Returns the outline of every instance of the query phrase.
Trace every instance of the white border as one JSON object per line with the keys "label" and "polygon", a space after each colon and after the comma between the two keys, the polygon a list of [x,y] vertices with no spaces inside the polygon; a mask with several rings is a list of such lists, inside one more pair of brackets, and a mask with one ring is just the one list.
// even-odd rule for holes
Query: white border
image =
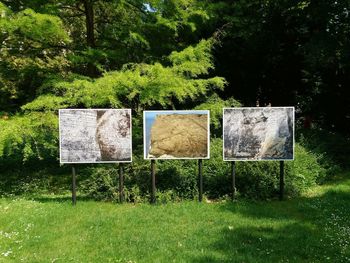
{"label": "white border", "polygon": [[[295,107],[291,106],[288,106],[284,107],[230,107],[226,107],[222,109],[223,118],[222,127],[222,136],[223,140],[222,149],[222,153],[223,161],[229,161],[227,162],[234,161],[294,161],[295,159]],[[224,129],[225,117],[225,113],[224,115],[225,110],[230,110],[235,109],[239,110],[250,109],[271,109],[271,108],[275,109],[277,108],[282,109],[291,108],[293,112],[293,158],[291,159],[243,159],[231,158],[229,159],[225,158],[225,152],[224,154],[225,146]]]}
{"label": "white border", "polygon": [[[112,163],[131,163],[132,161],[133,154],[132,147],[132,113],[131,109],[113,109],[109,108],[105,109],[96,108],[92,108],[90,109],[59,109],[59,140],[60,160],[60,164],[79,164],[86,163],[84,164]],[[130,161],[99,161],[93,162],[89,161],[73,162],[62,162],[61,153],[61,138],[60,119],[60,113],[64,111],[77,111],[75,110],[84,111],[92,111],[103,110],[108,111],[106,110],[121,111],[125,111],[125,110],[129,111],[130,121],[130,144],[131,156]]]}
{"label": "white border", "polygon": [[[210,111],[208,110],[151,110],[147,111],[143,111],[143,129],[144,159],[147,160],[191,160],[206,159],[210,159]],[[207,126],[208,124],[207,131],[207,156],[205,157],[183,157],[175,158],[177,157],[161,158],[147,158],[146,153],[146,146],[147,148],[146,141],[146,123],[145,114],[148,112],[166,112],[170,113],[173,112],[176,114],[178,114],[182,112],[195,112],[192,114],[196,114],[196,112],[207,112]],[[200,113],[203,114],[205,113]]]}

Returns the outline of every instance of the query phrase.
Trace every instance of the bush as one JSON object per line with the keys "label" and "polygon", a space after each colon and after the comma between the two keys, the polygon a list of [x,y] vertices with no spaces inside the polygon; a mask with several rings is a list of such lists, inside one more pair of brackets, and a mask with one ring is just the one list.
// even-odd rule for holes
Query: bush
{"label": "bush", "polygon": [[[163,203],[173,201],[197,199],[198,193],[197,183],[198,179],[198,160],[164,160],[156,162],[156,176],[157,198],[158,202]],[[239,194],[244,197],[256,199],[269,199],[278,196],[279,186],[279,161],[266,161],[264,162],[236,162],[236,186]],[[285,188],[287,196],[295,196],[322,180],[326,175],[326,169],[319,164],[321,156],[313,154],[297,143],[295,150],[295,160],[286,162],[285,169]],[[231,194],[230,162],[222,162],[222,139],[216,138],[211,141],[211,160],[203,160],[203,180],[205,195],[210,199],[216,199],[223,198]],[[81,183],[83,192],[97,200],[106,200],[117,201],[119,197],[118,188],[118,173],[117,166],[100,166],[87,168],[81,172],[87,177]],[[149,201],[151,184],[150,171],[150,162],[139,157],[134,157],[133,164],[124,164],[125,201],[138,203]]]}
{"label": "bush", "polygon": [[115,178],[118,172],[116,168],[110,168],[98,167],[96,168],[88,168],[81,171],[84,173],[91,173],[90,177],[84,181],[81,182],[79,187],[86,195],[95,199],[95,200],[112,201],[118,200],[118,189]]}
{"label": "bush", "polygon": [[331,177],[333,175],[337,173],[343,168],[348,169],[350,162],[350,138],[347,138],[339,134],[330,132],[326,130],[319,128],[313,128],[315,129],[303,130],[298,131],[299,136],[298,140],[300,144],[311,152],[315,153],[318,157],[318,161],[327,171],[327,177]]}
{"label": "bush", "polygon": [[[243,196],[256,199],[268,199],[277,196],[279,189],[279,161],[268,161],[252,162],[248,162],[236,162],[236,186],[239,193]],[[285,161],[285,190],[287,195],[294,196],[299,194],[325,177],[326,171],[318,162],[321,157],[308,151],[297,143],[295,149],[295,161]],[[211,149],[211,159],[205,165],[205,187],[206,193],[209,198],[218,198],[231,193],[230,162],[222,162],[222,139],[213,139]]]}
{"label": "bush", "polygon": [[[310,136],[307,140],[303,137],[299,138],[301,144],[297,144],[295,150],[295,161],[286,163],[285,170],[285,183],[286,194],[290,196],[296,196],[311,186],[324,181],[326,177],[338,168],[327,153],[321,143],[317,149],[314,137]],[[198,160],[158,160],[156,164],[156,176],[157,198],[162,202],[197,199],[198,193],[197,183],[198,179]],[[11,156],[19,155],[23,149],[37,149],[24,157],[28,158],[25,165],[40,163],[38,170],[44,165],[48,166],[48,160],[34,162],[36,155],[57,156],[57,137],[50,138],[50,129],[45,136],[37,131],[37,126],[32,124],[37,122],[39,117],[34,115],[33,123],[21,123],[22,119],[13,119],[12,125],[8,125],[0,138],[0,145],[11,145],[13,152],[2,152],[0,155],[7,156],[7,160],[11,160]],[[277,196],[279,189],[279,162],[273,161],[263,162],[236,162],[236,185],[238,193],[244,197],[258,199],[269,199]],[[84,194],[97,200],[119,201],[118,184],[118,165],[100,165],[80,165],[78,175],[78,190]],[[150,171],[150,161],[142,159],[142,130],[136,128],[134,135],[134,155],[132,164],[124,164],[124,171],[125,197],[126,201],[136,203],[149,201],[151,184]],[[205,195],[210,199],[219,199],[231,194],[230,162],[223,162],[222,157],[222,138],[214,138],[211,142],[211,153],[210,160],[203,160],[203,180]],[[11,180],[22,183],[16,186],[16,191],[11,187],[10,181],[4,177],[0,186],[0,193],[28,192],[34,189],[38,191],[45,188],[53,188],[50,176],[41,177],[37,171],[32,173],[28,172],[18,172],[17,179]],[[32,136],[15,137],[18,142],[18,148],[14,147],[13,140],[5,140],[20,125],[28,128],[32,132]],[[53,114],[49,114],[50,118],[40,118],[40,125],[56,127],[57,123],[49,125],[54,118]],[[8,172],[13,166],[13,162],[8,162]],[[71,169],[63,168],[57,170],[68,170],[69,175]],[[69,183],[67,183],[65,188],[69,190]],[[3,171],[7,162],[3,162]],[[47,139],[51,144],[44,144]],[[135,118],[135,122],[140,119]]]}
{"label": "bush", "polygon": [[305,190],[310,187],[315,185],[319,182],[323,181],[327,173],[327,169],[321,166],[319,162],[323,156],[308,151],[303,147],[299,144],[297,144],[295,149],[296,153],[295,160],[287,164],[287,176],[286,181],[290,194],[295,193],[297,194]]}

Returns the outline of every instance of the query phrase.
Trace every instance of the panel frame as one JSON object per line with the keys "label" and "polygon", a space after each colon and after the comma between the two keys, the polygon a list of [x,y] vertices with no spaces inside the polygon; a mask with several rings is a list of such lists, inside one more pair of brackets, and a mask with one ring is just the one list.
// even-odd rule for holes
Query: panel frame
{"label": "panel frame", "polygon": [[[76,108],[72,109],[68,108],[66,109],[59,109],[59,154],[60,164],[91,164],[112,163],[132,163],[133,155],[132,134],[132,110],[130,109],[123,109],[103,108],[96,108],[82,109]],[[130,149],[131,153],[130,160],[125,160],[105,161],[97,161],[93,162],[89,161],[83,161],[75,162],[77,161],[72,162],[66,161],[62,161],[61,150],[61,124],[61,112],[66,111],[96,111],[103,110],[108,111],[106,110],[121,111],[127,111],[129,112],[130,120]]]}
{"label": "panel frame", "polygon": [[[144,159],[147,160],[196,160],[201,159],[206,160],[210,159],[210,110],[147,110],[143,111],[143,151]],[[165,112],[170,113],[174,112],[176,114],[183,112],[188,114],[188,112],[193,112],[193,114],[196,114],[196,112],[201,112],[201,115],[203,112],[207,112],[207,156],[205,157],[186,157],[156,158],[154,157],[148,158],[146,154],[146,146],[147,148],[146,141],[146,119],[145,117],[147,112],[153,112],[151,113],[160,112]],[[168,114],[163,114],[166,115]]]}
{"label": "panel frame", "polygon": [[[222,122],[222,140],[223,138],[222,145],[222,155],[223,161],[228,162],[236,162],[234,161],[243,162],[264,161],[294,161],[295,159],[295,107],[293,106],[285,106],[283,107],[224,107],[222,110],[223,121]],[[289,159],[288,158],[282,159],[284,158],[272,159],[253,159],[233,158],[225,158],[225,139],[224,135],[225,133],[224,129],[225,119],[225,110],[230,110],[235,109],[239,110],[250,109],[257,109],[255,110],[262,109],[278,109],[276,108],[282,109],[292,109],[293,114],[293,142],[293,158]]]}

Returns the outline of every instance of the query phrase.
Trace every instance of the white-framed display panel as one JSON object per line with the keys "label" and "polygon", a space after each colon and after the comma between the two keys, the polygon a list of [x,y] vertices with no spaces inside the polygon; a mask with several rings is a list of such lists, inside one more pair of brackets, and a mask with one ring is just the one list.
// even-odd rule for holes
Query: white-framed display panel
{"label": "white-framed display panel", "polygon": [[[111,163],[131,163],[132,161],[132,155],[133,151],[132,144],[132,113],[131,109],[121,109],[101,108],[95,108],[93,109],[59,109],[59,141],[60,159],[60,163],[63,164],[81,164],[85,163],[86,164]],[[112,111],[128,111],[130,120],[130,160],[123,160],[103,161],[93,161],[95,162],[89,161],[84,161],[74,162],[62,161],[61,150],[61,129],[60,125],[61,121],[61,112],[66,111]]]}
{"label": "white-framed display panel", "polygon": [[[144,159],[147,160],[187,160],[210,159],[210,111],[208,110],[150,110],[148,111],[143,111],[143,139]],[[207,156],[203,157],[147,157],[147,153],[146,149],[147,145],[146,138],[146,115],[148,112],[151,113],[159,113],[162,115],[179,114],[183,113],[183,115],[194,114],[198,114],[207,115]],[[207,112],[205,113],[202,112]]]}
{"label": "white-framed display panel", "polygon": [[[222,151],[223,161],[294,161],[295,157],[295,107],[289,106],[287,107],[226,107],[222,109],[223,118],[222,131],[222,136],[223,140],[222,145]],[[291,109],[292,111],[292,120],[293,126],[292,124],[293,132],[293,136],[292,140],[293,147],[292,158],[288,159],[288,158],[265,159],[251,158],[226,158],[225,155],[225,135],[224,137],[225,131],[225,110],[243,110],[245,109],[263,110],[266,109]]]}

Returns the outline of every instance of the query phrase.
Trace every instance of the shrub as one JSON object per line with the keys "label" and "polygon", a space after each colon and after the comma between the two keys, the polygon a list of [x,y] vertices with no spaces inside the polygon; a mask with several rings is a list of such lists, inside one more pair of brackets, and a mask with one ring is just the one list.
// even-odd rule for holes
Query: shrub
{"label": "shrub", "polygon": [[287,176],[286,181],[289,193],[299,193],[303,191],[321,181],[325,178],[327,170],[321,166],[319,162],[322,156],[308,151],[303,147],[299,144],[297,144],[295,149],[296,153],[294,162],[287,163]]}
{"label": "shrub", "polygon": [[[156,162],[156,182],[158,202],[162,203],[187,199],[197,199],[198,193],[197,183],[198,179],[198,160],[165,160]],[[264,162],[236,162],[236,186],[240,196],[256,199],[269,199],[278,196],[279,186],[279,161],[266,161]],[[308,151],[297,143],[295,150],[295,160],[286,162],[285,169],[285,188],[287,196],[295,196],[321,180],[326,176],[326,170],[318,162],[321,157]],[[211,160],[203,160],[203,180],[205,195],[210,199],[216,199],[223,198],[231,194],[230,162],[222,162],[222,139],[216,138],[211,141]],[[86,178],[83,182],[82,192],[98,200],[118,200],[119,196],[118,189],[118,173],[117,166],[101,166],[91,167],[82,171]],[[137,203],[149,201],[151,184],[150,171],[150,162],[136,156],[132,164],[124,164],[125,184],[125,201]]]}
{"label": "shrub", "polygon": [[[266,161],[252,162],[248,162],[236,162],[236,186],[239,193],[243,196],[256,199],[268,199],[277,196],[279,189],[279,161]],[[299,194],[325,177],[326,171],[319,163],[320,156],[309,152],[299,144],[296,144],[295,151],[295,161],[285,161],[285,189],[287,195],[294,196]],[[205,186],[206,194],[211,198],[218,198],[231,193],[230,163],[222,161],[222,139],[213,139],[211,147],[211,158],[205,166]]]}
{"label": "shrub", "polygon": [[311,152],[315,153],[318,157],[318,161],[327,171],[327,177],[330,177],[338,172],[343,168],[349,168],[350,158],[350,138],[347,138],[339,134],[330,132],[316,127],[317,128],[306,130],[301,130],[298,132],[299,136],[298,140],[300,144]]}
{"label": "shrub", "polygon": [[118,200],[118,189],[115,178],[117,174],[117,169],[113,168],[95,167],[97,168],[89,168],[81,171],[84,173],[90,172],[92,175],[80,183],[80,187],[81,191],[85,193],[86,195],[95,199],[96,200],[113,201]]}

